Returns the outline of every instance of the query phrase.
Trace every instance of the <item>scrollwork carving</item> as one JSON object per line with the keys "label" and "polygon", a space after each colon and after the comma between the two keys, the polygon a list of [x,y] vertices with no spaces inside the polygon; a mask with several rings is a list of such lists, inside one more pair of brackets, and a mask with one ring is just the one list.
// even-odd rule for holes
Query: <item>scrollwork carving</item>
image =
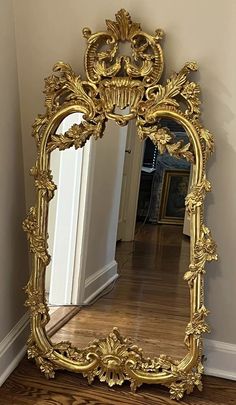
{"label": "scrollwork carving", "polygon": [[[137,78],[144,78],[144,82],[145,86],[149,86],[153,85],[160,79],[163,69],[163,57],[162,50],[158,42],[163,37],[163,30],[156,30],[155,36],[149,35],[141,30],[140,24],[132,22],[130,15],[123,9],[116,14],[116,21],[106,20],[107,32],[104,32],[92,34],[90,29],[86,28],[83,31],[84,35],[88,42],[88,46],[85,58],[85,65],[88,77],[91,82],[96,83],[100,81],[103,77],[113,77],[118,75],[123,69],[128,77]],[[118,56],[119,42],[128,41],[131,45],[132,59],[128,56]],[[108,45],[108,49],[103,50],[103,45]]]}

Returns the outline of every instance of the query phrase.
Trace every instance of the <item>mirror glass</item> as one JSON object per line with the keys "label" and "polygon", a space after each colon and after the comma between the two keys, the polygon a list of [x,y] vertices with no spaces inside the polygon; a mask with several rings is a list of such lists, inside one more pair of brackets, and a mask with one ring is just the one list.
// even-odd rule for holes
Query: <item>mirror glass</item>
{"label": "mirror glass", "polygon": [[[135,122],[131,121],[126,127],[119,127],[114,122],[108,121],[103,138],[98,140],[90,139],[82,149],[69,148],[63,151],[55,150],[51,153],[50,167],[57,190],[49,205],[48,224],[50,263],[46,270],[45,286],[47,301],[50,307],[50,321],[47,327],[52,342],[71,341],[73,345],[82,348],[95,339],[107,336],[116,326],[123,336],[131,337],[135,344],[143,349],[145,355],[152,357],[165,353],[181,360],[187,353],[184,342],[185,329],[189,320],[189,288],[183,277],[188,268],[190,259],[189,221],[185,212],[185,198],[188,191],[191,174],[190,164],[186,160],[173,158],[167,153],[161,154],[148,137],[144,142],[138,139]],[[164,118],[159,121],[161,127],[168,128],[178,142],[188,143],[188,137],[183,128],[173,120]],[[72,125],[81,123],[82,114],[75,113],[65,118],[58,129],[57,134],[65,133]]]}

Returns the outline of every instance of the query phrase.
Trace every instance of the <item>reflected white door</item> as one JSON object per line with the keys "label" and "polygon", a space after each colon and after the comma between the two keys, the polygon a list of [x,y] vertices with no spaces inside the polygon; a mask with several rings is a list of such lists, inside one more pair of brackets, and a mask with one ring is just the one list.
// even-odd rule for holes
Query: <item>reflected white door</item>
{"label": "reflected white door", "polygon": [[138,137],[134,119],[128,126],[124,166],[123,175],[121,196],[118,227],[117,240],[130,241],[134,239],[138,198],[141,171],[143,155],[143,144]]}

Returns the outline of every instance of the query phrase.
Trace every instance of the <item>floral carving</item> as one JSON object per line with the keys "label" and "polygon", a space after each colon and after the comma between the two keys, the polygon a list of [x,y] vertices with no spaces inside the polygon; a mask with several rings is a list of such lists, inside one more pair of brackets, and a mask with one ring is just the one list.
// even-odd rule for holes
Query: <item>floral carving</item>
{"label": "floral carving", "polygon": [[187,161],[194,162],[194,156],[191,145],[190,143],[184,144],[182,140],[174,142],[174,136],[168,128],[161,127],[155,126],[148,126],[146,127],[143,125],[141,119],[138,122],[138,135],[142,140],[148,137],[150,138],[161,154],[168,152],[170,155],[180,159],[181,158],[185,158]]}
{"label": "floral carving", "polygon": [[36,215],[36,211],[35,207],[31,207],[28,216],[23,222],[23,230],[27,233],[27,237],[29,241],[29,245],[30,249],[31,252],[36,254],[37,257],[41,259],[43,263],[47,266],[48,265],[50,261],[50,257],[47,252],[47,242],[43,236],[39,234],[39,228]]}
{"label": "floral carving", "polygon": [[88,139],[93,135],[96,139],[103,136],[104,128],[104,118],[100,116],[96,119],[96,123],[91,123],[86,121],[82,121],[82,123],[78,125],[79,124],[73,124],[71,128],[62,135],[52,135],[50,140],[47,146],[47,151],[50,152],[57,148],[60,150],[64,150],[69,148],[73,146],[76,148],[75,149],[83,147]]}
{"label": "floral carving", "polygon": [[209,312],[205,307],[203,304],[198,310],[198,311],[193,314],[192,321],[188,323],[186,330],[185,341],[185,343],[188,347],[189,343],[189,337],[190,335],[197,339],[199,339],[202,334],[203,333],[210,332],[210,331],[209,327],[205,321],[205,317],[207,316]]}
{"label": "floral carving", "polygon": [[27,293],[28,297],[25,302],[25,306],[30,308],[31,317],[33,316],[40,315],[44,315],[48,320],[48,307],[44,301],[42,292],[33,288],[31,282],[29,282],[25,288],[25,292]]}
{"label": "floral carving", "polygon": [[54,191],[55,191],[57,187],[53,181],[53,176],[52,178],[51,170],[44,170],[40,171],[36,164],[30,171],[31,175],[34,176],[35,180],[35,186],[37,189],[42,191],[42,194],[48,201],[52,199],[54,195]]}
{"label": "floral carving", "polygon": [[203,224],[200,237],[197,241],[194,247],[193,260],[189,267],[189,270],[185,273],[184,278],[189,284],[191,288],[193,286],[193,282],[196,278],[198,274],[205,274],[205,265],[206,261],[217,260],[216,248],[216,244],[212,238],[210,230],[205,226]]}
{"label": "floral carving", "polygon": [[200,86],[194,82],[190,82],[188,81],[184,84],[182,92],[181,90],[181,95],[187,102],[188,108],[185,112],[186,115],[189,116],[199,117],[200,113],[200,105],[201,103],[199,98],[200,90]]}
{"label": "floral carving", "polygon": [[190,394],[193,390],[195,386],[200,390],[198,391],[202,391],[202,389],[201,372],[197,372],[193,371],[194,372],[186,373],[182,372],[181,380],[173,383],[170,386],[170,398],[172,399],[179,400],[183,398],[184,393]]}
{"label": "floral carving", "polygon": [[209,181],[205,178],[204,178],[200,184],[193,187],[191,191],[186,197],[185,203],[189,214],[190,215],[196,211],[196,208],[202,206],[205,196],[206,192],[209,192],[211,189],[211,185]]}

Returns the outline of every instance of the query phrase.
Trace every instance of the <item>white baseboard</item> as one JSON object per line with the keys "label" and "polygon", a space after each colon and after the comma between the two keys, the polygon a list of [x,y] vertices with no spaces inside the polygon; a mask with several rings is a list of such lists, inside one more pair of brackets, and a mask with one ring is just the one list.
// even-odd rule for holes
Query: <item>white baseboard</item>
{"label": "white baseboard", "polygon": [[213,376],[227,379],[236,380],[236,345],[234,344],[207,339],[204,339],[204,353],[206,357],[205,370],[205,374]]}
{"label": "white baseboard", "polygon": [[88,277],[85,282],[85,288],[84,303],[85,305],[92,301],[94,298],[110,284],[115,280],[118,278],[117,269],[117,263],[114,259],[112,262],[100,269],[94,274]]}
{"label": "white baseboard", "polygon": [[7,335],[0,343],[0,386],[1,386],[17,366],[26,353],[26,340],[28,336],[29,332],[27,327],[29,323],[29,316],[27,312],[12,329]]}

